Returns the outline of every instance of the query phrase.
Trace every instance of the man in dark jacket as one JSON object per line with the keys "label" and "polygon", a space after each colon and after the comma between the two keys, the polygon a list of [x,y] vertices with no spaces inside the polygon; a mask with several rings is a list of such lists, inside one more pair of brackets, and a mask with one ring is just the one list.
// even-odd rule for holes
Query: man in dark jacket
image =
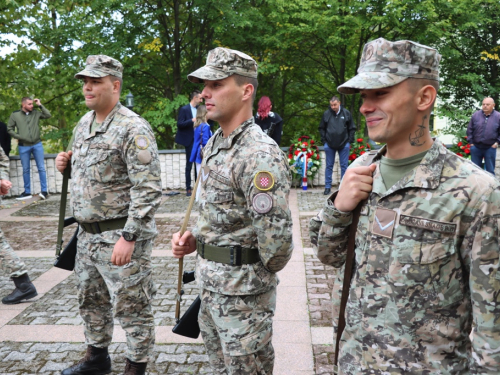
{"label": "man in dark jacket", "polygon": [[6,124],[0,121],[0,145],[4,151],[7,156],[9,156],[11,149],[11,137],[8,132]]}
{"label": "man in dark jacket", "polygon": [[485,97],[482,103],[482,110],[476,111],[473,115],[468,125],[467,134],[468,140],[471,146],[470,150],[472,162],[481,167],[483,158],[484,158],[485,170],[495,175],[495,170],[496,150],[500,141],[500,113],[494,110],[495,104],[494,100],[490,97]]}
{"label": "man in dark jacket", "polygon": [[193,163],[189,161],[191,155],[194,138],[194,123],[196,119],[197,106],[202,102],[201,92],[195,89],[190,96],[190,103],[180,108],[178,116],[177,125],[178,129],[175,138],[175,142],[184,146],[186,154],[185,179],[186,185],[186,195],[190,197],[192,192],[191,183],[191,172]]}
{"label": "man in dark jacket", "polygon": [[335,160],[335,153],[338,152],[342,178],[348,166],[348,162],[350,143],[353,143],[356,130],[356,126],[349,111],[342,106],[338,97],[333,96],[330,101],[330,108],[324,112],[322,119],[319,126],[319,130],[324,147],[326,158],[325,183],[325,189],[324,194],[328,196],[331,192],[332,176],[333,167]]}

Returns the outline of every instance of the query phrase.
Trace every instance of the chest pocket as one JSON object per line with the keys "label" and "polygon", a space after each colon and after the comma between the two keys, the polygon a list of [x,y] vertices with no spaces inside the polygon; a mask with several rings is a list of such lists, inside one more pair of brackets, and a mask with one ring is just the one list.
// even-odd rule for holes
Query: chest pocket
{"label": "chest pocket", "polygon": [[433,230],[418,228],[406,227],[400,223],[399,230],[406,231],[411,230],[414,234],[411,238],[397,245],[391,264],[390,277],[392,286],[397,292],[401,300],[402,307],[413,309],[421,309],[426,306],[430,309],[443,308],[463,300],[464,282],[461,258],[454,244],[454,233],[444,233]]}
{"label": "chest pocket", "polygon": [[206,211],[211,224],[220,230],[226,232],[231,232],[240,228],[243,226],[242,212],[243,208],[237,205],[234,200],[234,193],[229,178],[226,177],[211,170],[205,189]]}
{"label": "chest pocket", "polygon": [[220,204],[229,204],[234,201],[234,196],[229,178],[223,176],[214,171],[210,171],[207,183],[205,187],[206,199],[207,203]]}
{"label": "chest pocket", "polygon": [[103,148],[98,146],[99,147],[91,147],[85,159],[85,164],[88,169],[91,179],[102,183],[117,182],[121,182],[119,181],[128,177],[126,166],[121,157],[121,152],[117,149],[107,149]]}

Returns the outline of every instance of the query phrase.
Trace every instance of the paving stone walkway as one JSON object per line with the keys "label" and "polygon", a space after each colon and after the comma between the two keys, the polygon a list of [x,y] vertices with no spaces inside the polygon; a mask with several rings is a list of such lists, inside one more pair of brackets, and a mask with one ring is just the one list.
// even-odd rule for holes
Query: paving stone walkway
{"label": "paving stone walkway", "polygon": [[[82,321],[78,312],[76,293],[76,280],[73,274],[53,267],[60,195],[52,195],[46,202],[35,197],[27,201],[3,200],[0,204],[0,225],[11,245],[23,259],[39,292],[39,296],[30,302],[13,306],[0,305],[0,375],[59,374],[61,370],[78,361],[85,351]],[[309,221],[323,205],[326,197],[322,195],[323,189],[316,188],[306,191],[294,189],[289,197],[294,223],[294,253],[290,262],[280,275],[273,341],[276,353],[275,375],[292,375],[333,374],[333,339],[331,293],[336,270],[320,263],[314,255],[310,244],[308,231]],[[158,291],[153,303],[156,327],[156,342],[154,359],[148,367],[148,374],[211,374],[202,339],[192,340],[175,335],[171,331],[174,321],[178,261],[171,256],[170,237],[180,226],[189,200],[182,191],[176,195],[164,195],[156,217],[159,234],[155,242],[153,254],[153,274]],[[125,334],[115,320],[115,332],[110,350],[113,362],[113,374],[122,374],[124,364]],[[196,286],[187,284],[182,303],[182,312],[190,305],[197,293]],[[0,296],[11,292],[13,284],[6,275],[0,275]],[[195,258],[189,255],[184,262],[186,270],[194,268]],[[195,225],[198,216],[195,212],[189,223],[189,229]],[[72,234],[72,229],[65,231],[64,240],[68,241]]]}

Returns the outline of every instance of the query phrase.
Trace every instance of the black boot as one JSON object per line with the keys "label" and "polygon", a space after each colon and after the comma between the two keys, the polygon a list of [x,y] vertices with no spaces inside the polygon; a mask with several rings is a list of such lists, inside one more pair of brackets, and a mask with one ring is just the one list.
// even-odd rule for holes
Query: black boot
{"label": "black boot", "polygon": [[28,274],[24,274],[18,277],[13,278],[14,283],[16,287],[14,291],[10,294],[2,299],[2,303],[8,305],[13,304],[17,304],[34,297],[38,295],[36,288],[30,280]]}
{"label": "black boot", "polygon": [[147,362],[141,363],[139,363],[131,361],[127,358],[126,359],[126,365],[125,370],[123,375],[145,375],[146,372]]}
{"label": "black boot", "polygon": [[88,345],[87,351],[85,357],[76,364],[62,371],[61,375],[102,375],[107,374],[111,372],[111,360],[108,353],[108,348],[99,348]]}

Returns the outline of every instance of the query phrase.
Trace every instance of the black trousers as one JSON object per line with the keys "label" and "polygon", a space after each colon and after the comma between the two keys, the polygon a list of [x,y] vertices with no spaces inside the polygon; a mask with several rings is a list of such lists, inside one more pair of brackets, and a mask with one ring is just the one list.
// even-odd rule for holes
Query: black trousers
{"label": "black trousers", "polygon": [[[193,140],[189,146],[185,146],[186,158],[185,172],[186,190],[192,188],[191,185],[191,174],[193,163],[189,161],[192,151],[194,140]],[[195,180],[196,178],[196,169],[195,171]]]}

